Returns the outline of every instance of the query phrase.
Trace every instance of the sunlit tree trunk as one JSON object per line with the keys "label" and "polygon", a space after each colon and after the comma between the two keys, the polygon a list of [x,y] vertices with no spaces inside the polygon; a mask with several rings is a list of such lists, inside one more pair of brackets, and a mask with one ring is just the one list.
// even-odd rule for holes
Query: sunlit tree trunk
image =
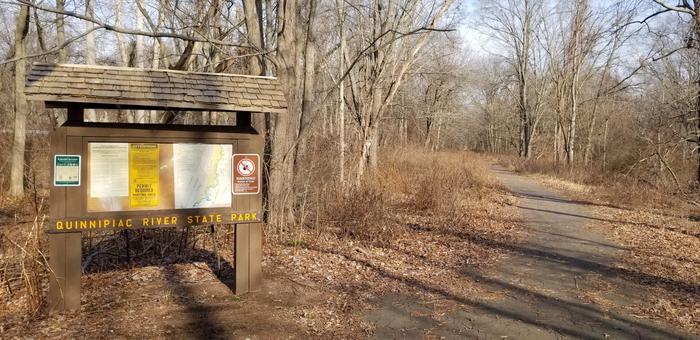
{"label": "sunlit tree trunk", "polygon": [[[121,33],[115,33],[117,41],[117,45],[120,58],[120,65],[125,67],[128,66],[128,54],[125,42]],[[122,26],[122,8],[123,0],[116,0],[115,5],[116,6],[115,11],[116,11],[115,16],[115,26]]]}
{"label": "sunlit tree trunk", "polygon": [[[134,52],[134,66],[138,68],[144,68],[144,37],[141,35],[137,35],[136,40]],[[135,121],[138,123],[148,123],[150,120],[150,115],[148,111],[144,110],[135,110]],[[136,29],[140,31],[144,31],[144,16],[138,8],[135,10],[136,14]]]}
{"label": "sunlit tree trunk", "polygon": [[[264,31],[262,13],[262,0],[244,0],[243,4],[246,23],[247,39],[255,47],[248,52],[249,54],[262,53],[265,49]],[[252,75],[257,75],[262,76],[266,75],[266,66],[264,56],[262,54],[258,55],[254,55],[248,58],[248,73]],[[266,117],[262,114],[257,114],[252,117],[253,126],[262,134],[266,134]]]}
{"label": "sunlit tree trunk", "polygon": [[[65,30],[64,15],[60,14],[56,14],[56,31],[57,45],[62,46],[65,42]],[[58,63],[66,63],[67,59],[67,48],[61,48],[58,52]],[[64,12],[65,0],[56,0],[56,7],[59,12]]]}
{"label": "sunlit tree trunk", "polygon": [[339,77],[340,81],[339,88],[338,111],[339,151],[339,178],[341,186],[344,190],[345,186],[345,154],[346,150],[345,131],[345,83],[342,77],[345,69],[344,58],[346,51],[346,41],[344,32],[345,12],[345,3],[341,4],[340,0],[336,0],[336,5],[338,13],[340,49],[339,52]]}
{"label": "sunlit tree trunk", "polygon": [[[96,65],[96,52],[94,32],[90,32],[86,37],[85,62],[90,65]],[[84,112],[85,120],[94,122],[98,120],[96,113],[94,109],[86,109]],[[86,16],[92,18],[94,17],[94,0],[86,0]],[[86,30],[91,31],[94,27],[94,23],[90,21],[86,21]]]}
{"label": "sunlit tree trunk", "polygon": [[15,102],[14,109],[15,117],[10,179],[9,190],[9,194],[16,197],[21,197],[24,193],[25,146],[26,138],[26,122],[28,111],[28,105],[24,93],[26,78],[26,72],[27,62],[24,58],[26,55],[26,40],[29,29],[29,9],[28,5],[22,5],[18,15],[15,34],[15,53],[14,57],[19,59],[15,63]]}

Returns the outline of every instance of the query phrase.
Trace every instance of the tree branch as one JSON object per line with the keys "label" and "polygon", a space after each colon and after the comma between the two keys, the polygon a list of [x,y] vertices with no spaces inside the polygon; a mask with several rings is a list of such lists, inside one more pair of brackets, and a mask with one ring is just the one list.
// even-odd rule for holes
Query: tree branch
{"label": "tree branch", "polygon": [[2,65],[18,61],[19,60],[44,56],[59,52],[62,49],[74,42],[99,29],[105,28],[102,26],[96,26],[91,29],[77,36],[65,41],[64,43],[50,50],[40,53],[24,56],[24,57],[8,59],[1,62],[0,61],[0,65]]}
{"label": "tree branch", "polygon": [[654,0],[654,2],[655,2],[661,6],[669,10],[678,12],[683,13],[689,14],[693,16],[695,15],[694,11],[692,9],[688,8],[685,6],[673,6],[666,3],[665,1],[661,0]]}
{"label": "tree branch", "polygon": [[18,3],[30,6],[36,9],[44,11],[67,16],[95,23],[97,25],[106,30],[124,34],[145,36],[155,38],[169,38],[178,39],[186,41],[211,43],[217,45],[237,47],[248,48],[254,48],[251,46],[247,46],[225,42],[220,40],[211,39],[205,38],[207,37],[199,38],[175,33],[165,32],[150,32],[139,30],[134,30],[105,23],[93,18],[70,11],[62,11],[55,8],[47,7],[35,4],[27,0],[16,0]]}

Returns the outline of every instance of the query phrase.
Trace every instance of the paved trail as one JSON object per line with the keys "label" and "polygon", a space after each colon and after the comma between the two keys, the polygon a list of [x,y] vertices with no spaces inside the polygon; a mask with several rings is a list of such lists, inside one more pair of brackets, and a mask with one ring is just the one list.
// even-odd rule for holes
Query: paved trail
{"label": "paved trail", "polygon": [[[631,303],[639,292],[624,283],[631,273],[610,267],[621,248],[583,226],[591,218],[586,211],[585,204],[566,199],[532,180],[495,167],[494,172],[507,188],[519,197],[518,205],[527,224],[532,230],[532,235],[524,245],[493,244],[511,249],[516,254],[491,273],[469,271],[465,274],[484,284],[487,289],[504,293],[506,297],[498,300],[482,300],[477,297],[451,297],[468,306],[449,315],[446,322],[440,323],[428,317],[416,317],[416,315],[429,315],[430,307],[402,296],[393,295],[386,298],[382,307],[367,318],[378,323],[376,338],[420,338],[427,334],[451,338],[485,338],[552,339],[569,338],[592,339],[670,339],[691,337],[664,326],[655,324],[624,314],[621,307]],[[609,310],[592,303],[585,297],[596,294],[610,303]]]}

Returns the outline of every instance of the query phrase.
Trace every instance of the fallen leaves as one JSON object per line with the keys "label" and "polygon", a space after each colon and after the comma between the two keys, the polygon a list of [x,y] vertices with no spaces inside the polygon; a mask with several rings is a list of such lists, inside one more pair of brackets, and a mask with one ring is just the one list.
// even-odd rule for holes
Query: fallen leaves
{"label": "fallen leaves", "polygon": [[[562,185],[566,180],[549,178],[545,183],[556,188],[564,189],[571,195],[587,203],[595,219],[589,224],[590,228],[602,233],[620,246],[620,253],[615,267],[623,269],[627,274],[624,279],[642,293],[630,308],[632,313],[644,318],[662,320],[694,333],[700,332],[700,223],[692,219],[697,209],[676,201],[656,207],[652,204],[645,206],[625,205],[620,202],[606,202],[605,198],[609,196],[605,188],[598,187],[585,190],[572,190],[572,185]],[[601,299],[590,296],[592,300],[602,304]],[[669,196],[668,200],[677,200]]]}

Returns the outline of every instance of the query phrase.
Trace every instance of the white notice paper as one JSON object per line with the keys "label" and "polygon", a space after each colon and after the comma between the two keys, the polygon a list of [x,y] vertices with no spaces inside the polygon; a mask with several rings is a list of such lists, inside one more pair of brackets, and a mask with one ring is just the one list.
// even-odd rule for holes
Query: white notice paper
{"label": "white notice paper", "polygon": [[97,198],[103,198],[129,196],[129,172],[128,143],[89,143],[89,164],[90,186],[90,197]]}
{"label": "white notice paper", "polygon": [[224,144],[173,144],[173,151],[175,209],[226,207],[231,207],[231,174],[232,166],[231,162],[232,152],[232,146]]}

